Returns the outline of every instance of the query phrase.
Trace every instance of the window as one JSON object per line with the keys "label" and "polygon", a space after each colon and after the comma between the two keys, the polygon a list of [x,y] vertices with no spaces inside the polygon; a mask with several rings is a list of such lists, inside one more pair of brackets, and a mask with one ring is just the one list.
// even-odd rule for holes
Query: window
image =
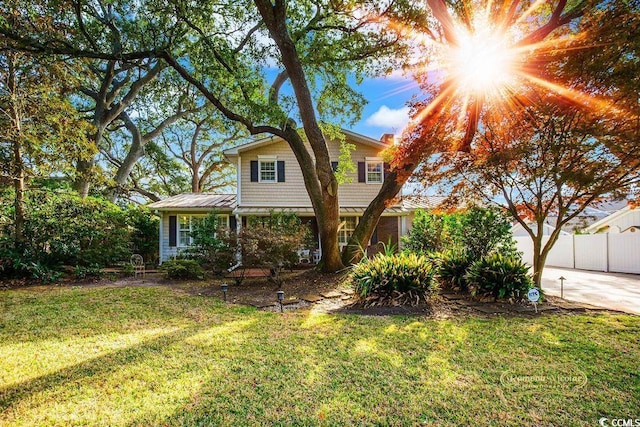
{"label": "window", "polygon": [[368,160],[366,163],[366,183],[383,183],[383,162],[376,160]]}
{"label": "window", "polygon": [[352,217],[340,217],[340,224],[338,234],[338,242],[341,247],[347,244],[349,239],[353,233],[355,229],[358,222],[358,217]]}
{"label": "window", "polygon": [[[197,224],[205,219],[207,215],[180,215],[178,218],[178,247],[187,247],[193,245],[191,234],[196,225]],[[219,222],[217,223],[224,225],[229,226],[229,215],[217,215]]]}
{"label": "window", "polygon": [[259,182],[269,182],[276,183],[276,160],[259,160]]}

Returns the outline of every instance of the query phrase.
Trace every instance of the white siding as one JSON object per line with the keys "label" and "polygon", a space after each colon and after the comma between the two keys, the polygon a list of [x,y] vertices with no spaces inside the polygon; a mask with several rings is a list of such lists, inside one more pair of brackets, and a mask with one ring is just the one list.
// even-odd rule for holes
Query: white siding
{"label": "white siding", "polygon": [[[243,207],[257,206],[264,207],[312,207],[311,202],[305,188],[301,169],[287,142],[282,141],[263,146],[241,153],[240,172],[239,199]],[[357,169],[350,175],[352,183],[340,185],[338,194],[340,205],[344,207],[366,207],[379,191],[381,184],[374,184],[358,183]],[[273,183],[267,183],[251,182],[250,161],[258,160],[258,156],[277,156],[277,161],[285,161],[285,182]],[[355,143],[357,149],[351,152],[354,164],[365,161],[365,157],[374,157],[379,156],[380,150],[371,146]],[[339,153],[339,142],[330,142],[328,145],[331,161],[338,161]]]}
{"label": "white siding", "polygon": [[[610,224],[611,228],[618,227],[619,230],[615,230],[622,232],[630,227],[635,226],[640,226],[640,209],[634,209],[627,212],[626,214],[612,220]],[[614,232],[614,230],[609,231]]]}

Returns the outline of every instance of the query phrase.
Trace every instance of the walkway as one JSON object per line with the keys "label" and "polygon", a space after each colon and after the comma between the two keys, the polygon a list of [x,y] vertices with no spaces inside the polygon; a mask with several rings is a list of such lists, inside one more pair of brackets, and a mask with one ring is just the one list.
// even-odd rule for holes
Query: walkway
{"label": "walkway", "polygon": [[567,278],[564,282],[564,299],[579,302],[640,315],[640,275],[616,273],[608,273],[550,267],[546,267],[543,271],[542,288],[548,295],[560,296],[560,276]]}

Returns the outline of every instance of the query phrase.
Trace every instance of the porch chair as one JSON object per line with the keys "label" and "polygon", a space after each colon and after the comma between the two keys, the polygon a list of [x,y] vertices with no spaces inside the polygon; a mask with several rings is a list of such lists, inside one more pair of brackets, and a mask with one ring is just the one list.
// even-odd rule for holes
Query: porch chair
{"label": "porch chair", "polygon": [[139,273],[140,275],[141,273],[144,278],[146,273],[145,268],[145,264],[142,256],[138,254],[133,254],[130,259],[130,262],[134,270],[134,277],[137,277]]}

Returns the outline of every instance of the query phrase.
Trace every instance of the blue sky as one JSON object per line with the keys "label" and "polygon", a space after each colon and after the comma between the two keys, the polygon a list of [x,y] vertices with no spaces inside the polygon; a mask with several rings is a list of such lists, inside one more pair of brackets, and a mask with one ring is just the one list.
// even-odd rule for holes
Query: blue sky
{"label": "blue sky", "polygon": [[383,133],[392,133],[399,134],[407,123],[409,110],[407,104],[413,95],[419,92],[414,80],[410,77],[406,77],[395,74],[386,78],[366,79],[358,88],[364,95],[369,102],[364,108],[361,119],[351,130],[378,140]]}

